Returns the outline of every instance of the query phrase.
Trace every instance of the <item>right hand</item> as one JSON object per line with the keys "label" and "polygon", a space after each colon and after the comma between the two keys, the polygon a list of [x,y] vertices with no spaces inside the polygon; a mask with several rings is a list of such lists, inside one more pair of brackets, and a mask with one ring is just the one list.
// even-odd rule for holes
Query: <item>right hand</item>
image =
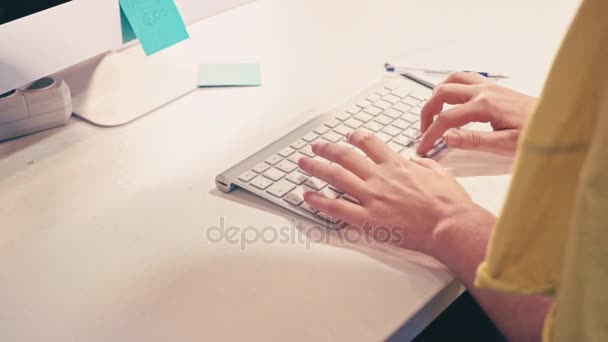
{"label": "right hand", "polygon": [[[434,89],[433,94],[422,110],[421,121],[421,131],[425,133],[417,150],[418,154],[425,154],[430,150],[435,141],[445,135],[445,141],[449,147],[471,150],[478,150],[512,157],[516,152],[518,138],[527,118],[534,110],[536,98],[528,96],[498,85],[492,81],[476,73],[459,72],[451,75]],[[456,129],[471,122],[490,122],[494,132],[484,132]],[[459,105],[443,111],[444,104]]]}

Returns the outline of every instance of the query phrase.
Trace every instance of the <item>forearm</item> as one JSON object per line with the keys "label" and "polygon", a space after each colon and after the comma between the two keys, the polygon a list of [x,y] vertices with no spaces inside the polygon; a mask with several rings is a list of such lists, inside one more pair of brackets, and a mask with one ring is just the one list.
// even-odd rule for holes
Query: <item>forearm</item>
{"label": "forearm", "polygon": [[476,206],[464,214],[443,223],[437,230],[434,237],[432,250],[430,254],[445,264],[466,287],[505,336],[511,341],[540,341],[544,319],[551,304],[551,298],[539,296],[524,296],[496,291],[476,288],[473,284],[478,265],[484,260],[491,230],[496,220],[492,214],[477,206]]}

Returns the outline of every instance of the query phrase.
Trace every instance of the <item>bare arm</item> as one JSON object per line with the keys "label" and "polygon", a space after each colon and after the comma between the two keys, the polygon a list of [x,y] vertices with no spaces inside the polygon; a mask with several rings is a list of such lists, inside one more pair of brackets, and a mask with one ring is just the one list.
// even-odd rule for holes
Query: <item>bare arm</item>
{"label": "bare arm", "polygon": [[495,291],[476,288],[473,284],[477,267],[484,259],[491,230],[495,222],[495,216],[483,209],[476,206],[462,216],[447,221],[438,228],[435,233],[431,254],[447,266],[466,287],[509,341],[540,341],[543,323],[552,302],[551,298],[540,296],[523,296]]}

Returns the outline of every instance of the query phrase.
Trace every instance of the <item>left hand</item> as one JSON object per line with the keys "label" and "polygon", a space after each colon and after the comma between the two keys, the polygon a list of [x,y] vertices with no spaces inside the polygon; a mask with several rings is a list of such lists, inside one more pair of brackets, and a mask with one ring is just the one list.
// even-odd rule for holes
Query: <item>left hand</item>
{"label": "left hand", "polygon": [[301,158],[298,165],[305,171],[313,176],[325,181],[356,198],[361,204],[356,204],[343,199],[330,199],[318,194],[309,192],[305,194],[305,201],[313,207],[331,216],[342,220],[354,226],[371,229],[380,226],[391,228],[397,227],[403,236],[402,246],[431,255],[433,237],[437,229],[446,221],[472,210],[474,205],[470,197],[454,178],[446,173],[437,163],[430,159],[418,159],[408,160],[392,150],[379,139],[373,135],[364,131],[355,131],[348,135],[349,142],[366,153],[369,159],[347,147],[329,143],[313,143],[313,152],[335,164],[330,164],[308,158]]}

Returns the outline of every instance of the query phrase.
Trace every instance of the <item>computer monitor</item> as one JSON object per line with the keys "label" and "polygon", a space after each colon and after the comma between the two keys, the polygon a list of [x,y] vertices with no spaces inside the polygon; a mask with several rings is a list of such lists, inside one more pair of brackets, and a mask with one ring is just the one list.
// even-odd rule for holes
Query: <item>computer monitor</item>
{"label": "computer monitor", "polygon": [[[38,79],[52,74],[110,50],[124,46],[121,27],[119,0],[0,0],[0,95]],[[246,3],[253,0],[215,0],[211,1],[191,0],[175,0],[185,22],[189,24],[204,18]]]}

